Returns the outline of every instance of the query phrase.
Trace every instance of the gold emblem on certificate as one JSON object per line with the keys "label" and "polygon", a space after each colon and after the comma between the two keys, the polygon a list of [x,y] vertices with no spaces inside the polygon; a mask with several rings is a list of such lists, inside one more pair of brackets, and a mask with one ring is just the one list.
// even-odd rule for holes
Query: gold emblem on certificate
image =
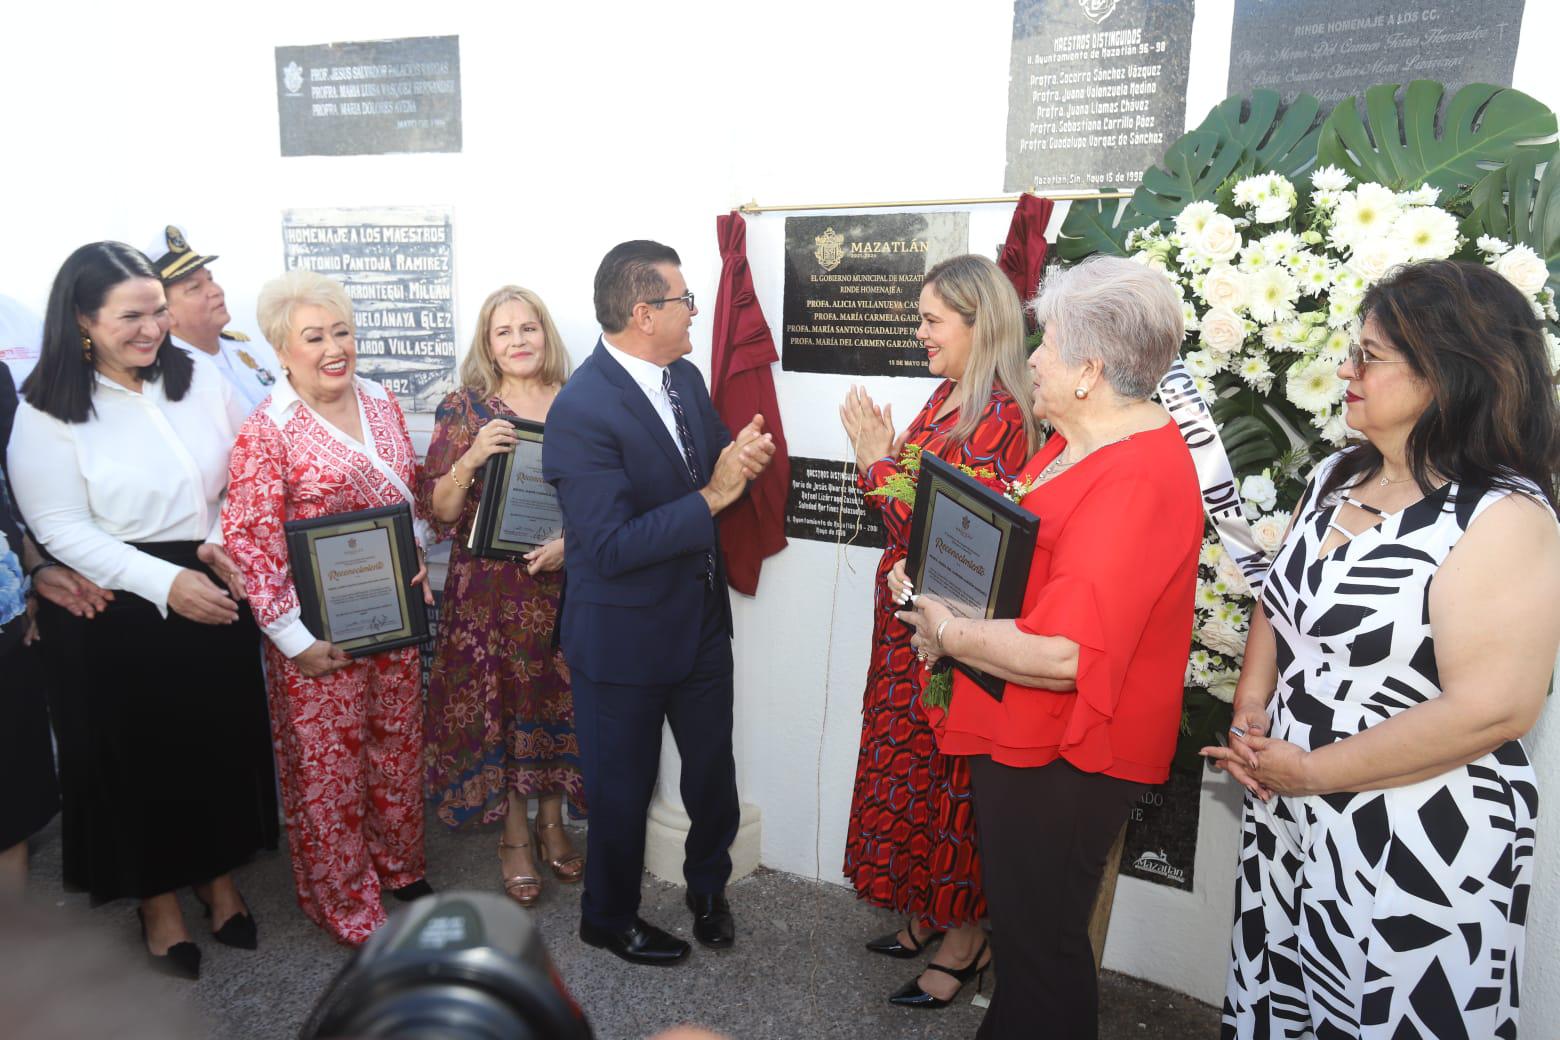
{"label": "gold emblem on certificate", "polygon": [[288,521],[285,525],[290,560],[303,623],[316,635],[355,657],[426,641],[429,622],[420,590],[408,585],[418,568],[411,509],[405,504],[305,520]]}
{"label": "gold emblem on certificate", "polygon": [[500,416],[515,426],[519,440],[512,452],[492,455],[484,466],[482,492],[467,541],[467,548],[476,556],[515,560],[563,533],[562,513],[554,489],[542,479],[542,461],[543,425],[511,416]]}
{"label": "gold emblem on certificate", "polygon": [[[1040,519],[1006,497],[932,454],[922,453],[906,570],[918,594],[939,596],[958,616],[972,618],[1016,618],[1021,609]],[[994,698],[1001,700],[1006,681],[955,660],[951,664],[965,673]]]}

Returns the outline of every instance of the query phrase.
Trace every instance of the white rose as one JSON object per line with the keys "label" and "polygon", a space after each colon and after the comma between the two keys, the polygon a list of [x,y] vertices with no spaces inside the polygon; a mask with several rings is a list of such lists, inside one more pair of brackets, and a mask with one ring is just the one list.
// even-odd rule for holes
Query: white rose
{"label": "white rose", "polygon": [[1239,675],[1237,671],[1229,670],[1210,673],[1208,684],[1206,688],[1210,695],[1225,703],[1232,703]]}
{"label": "white rose", "polygon": [[1200,252],[1214,262],[1227,261],[1237,255],[1241,245],[1241,238],[1233,220],[1222,214],[1215,214],[1208,219],[1199,236],[1198,248]]}
{"label": "white rose", "polygon": [[1526,296],[1534,296],[1544,287],[1548,277],[1548,269],[1543,259],[1528,245],[1518,244],[1497,258],[1491,266]]}
{"label": "white rose", "polygon": [[1237,311],[1245,305],[1246,297],[1246,276],[1229,264],[1220,264],[1210,268],[1204,277],[1202,285],[1202,297],[1211,307]]}
{"label": "white rose", "polygon": [[1226,357],[1241,347],[1246,337],[1245,322],[1233,310],[1215,306],[1203,315],[1198,338],[1204,347],[1220,358]]}
{"label": "white rose", "polygon": [[1276,504],[1276,488],[1273,481],[1265,474],[1254,474],[1244,479],[1241,483],[1240,493],[1242,498],[1264,511],[1272,510]]}
{"label": "white rose", "polygon": [[1270,557],[1274,556],[1282,546],[1285,524],[1281,516],[1269,515],[1261,518],[1250,525],[1254,540],[1260,549]]}
{"label": "white rose", "polygon": [[1213,651],[1238,659],[1243,655],[1246,641],[1246,634],[1220,621],[1210,621],[1202,626],[1197,632],[1197,640],[1204,646]]}
{"label": "white rose", "polygon": [[1239,565],[1235,562],[1234,558],[1227,554],[1221,560],[1217,569],[1218,577],[1227,587],[1230,594],[1245,596],[1251,595],[1251,588]]}
{"label": "white rose", "polygon": [[1367,282],[1372,284],[1381,280],[1389,271],[1407,261],[1408,257],[1401,243],[1388,236],[1380,236],[1367,239],[1360,243],[1351,256],[1349,267]]}

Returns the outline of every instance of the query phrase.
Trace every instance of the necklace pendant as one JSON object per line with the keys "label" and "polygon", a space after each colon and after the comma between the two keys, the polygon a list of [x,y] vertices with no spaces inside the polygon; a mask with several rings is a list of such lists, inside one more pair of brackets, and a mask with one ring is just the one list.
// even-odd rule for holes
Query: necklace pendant
{"label": "necklace pendant", "polygon": [[1379,486],[1384,488],[1390,485],[1390,481],[1383,475],[1380,479]]}

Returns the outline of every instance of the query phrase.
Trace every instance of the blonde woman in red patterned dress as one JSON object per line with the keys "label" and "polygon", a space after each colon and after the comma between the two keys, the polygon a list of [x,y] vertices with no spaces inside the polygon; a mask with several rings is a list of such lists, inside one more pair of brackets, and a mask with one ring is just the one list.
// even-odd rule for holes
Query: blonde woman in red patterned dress
{"label": "blonde woman in red patterned dress", "polygon": [[[437,410],[434,433],[418,488],[419,500],[440,537],[453,537],[440,628],[427,699],[428,783],[438,818],[447,825],[504,822],[498,850],[505,892],[521,906],[533,906],[543,890],[537,852],[561,883],[579,882],[584,872],[583,856],[572,846],[561,819],[566,797],[576,818],[583,816],[583,788],[568,671],[554,643],[564,561],[562,535],[531,552],[523,562],[475,557],[465,546],[482,492],[483,470],[489,457],[515,450],[515,428],[504,415],[542,423],[569,373],[569,356],[543,301],[530,290],[508,285],[489,295],[479,313],[474,340],[461,366],[461,387],[446,397]],[[527,801],[537,799],[536,842],[529,831]]]}
{"label": "blonde woman in red patterned dress", "polygon": [[[863,705],[863,726],[843,869],[861,898],[907,917],[902,930],[868,942],[870,951],[912,959],[939,935],[943,942],[927,970],[889,997],[890,1002],[911,1007],[943,1008],[990,959],[979,923],[986,913],[975,843],[967,766],[962,759],[940,756],[920,699],[925,672],[910,645],[911,629],[895,619],[885,580],[892,565],[906,557],[911,510],[893,499],[869,495],[866,503],[879,509],[886,537],[875,589],[872,655]],[[945,260],[928,272],[920,294],[917,339],[927,350],[930,374],[944,379],[909,426],[896,437],[890,409],[877,407],[860,387],[851,390],[840,412],[857,457],[858,481],[864,492],[879,488],[895,474],[904,444],[913,444],[952,463],[990,468],[1003,480],[1015,477],[1038,447],[1038,427],[1025,404],[1029,395],[1021,304],[1006,276],[989,259],[970,255]]]}
{"label": "blonde woman in red patterned dress", "polygon": [[[413,502],[416,458],[400,406],[386,388],[355,375],[355,334],[351,302],[340,285],[317,273],[298,270],[267,283],[258,300],[258,321],[288,375],[244,424],[231,457],[228,499],[222,514],[227,549],[244,573],[246,590],[257,621],[267,636],[266,667],[272,729],[297,896],[306,915],[345,944],[359,944],[387,920],[379,896],[384,888],[405,901],[431,891],[424,877],[420,652],[413,646],[352,659],[303,625],[289,564],[283,522]],[[411,580],[431,603],[423,566]],[[426,523],[416,522],[419,547],[427,543]]]}

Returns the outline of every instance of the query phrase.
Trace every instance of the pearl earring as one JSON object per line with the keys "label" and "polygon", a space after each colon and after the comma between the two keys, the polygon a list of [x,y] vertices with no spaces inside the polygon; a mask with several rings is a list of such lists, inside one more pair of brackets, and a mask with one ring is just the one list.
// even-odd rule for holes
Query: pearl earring
{"label": "pearl earring", "polygon": [[1085,386],[1080,386],[1075,389],[1075,397],[1080,400],[1085,399],[1088,395],[1089,391]]}

